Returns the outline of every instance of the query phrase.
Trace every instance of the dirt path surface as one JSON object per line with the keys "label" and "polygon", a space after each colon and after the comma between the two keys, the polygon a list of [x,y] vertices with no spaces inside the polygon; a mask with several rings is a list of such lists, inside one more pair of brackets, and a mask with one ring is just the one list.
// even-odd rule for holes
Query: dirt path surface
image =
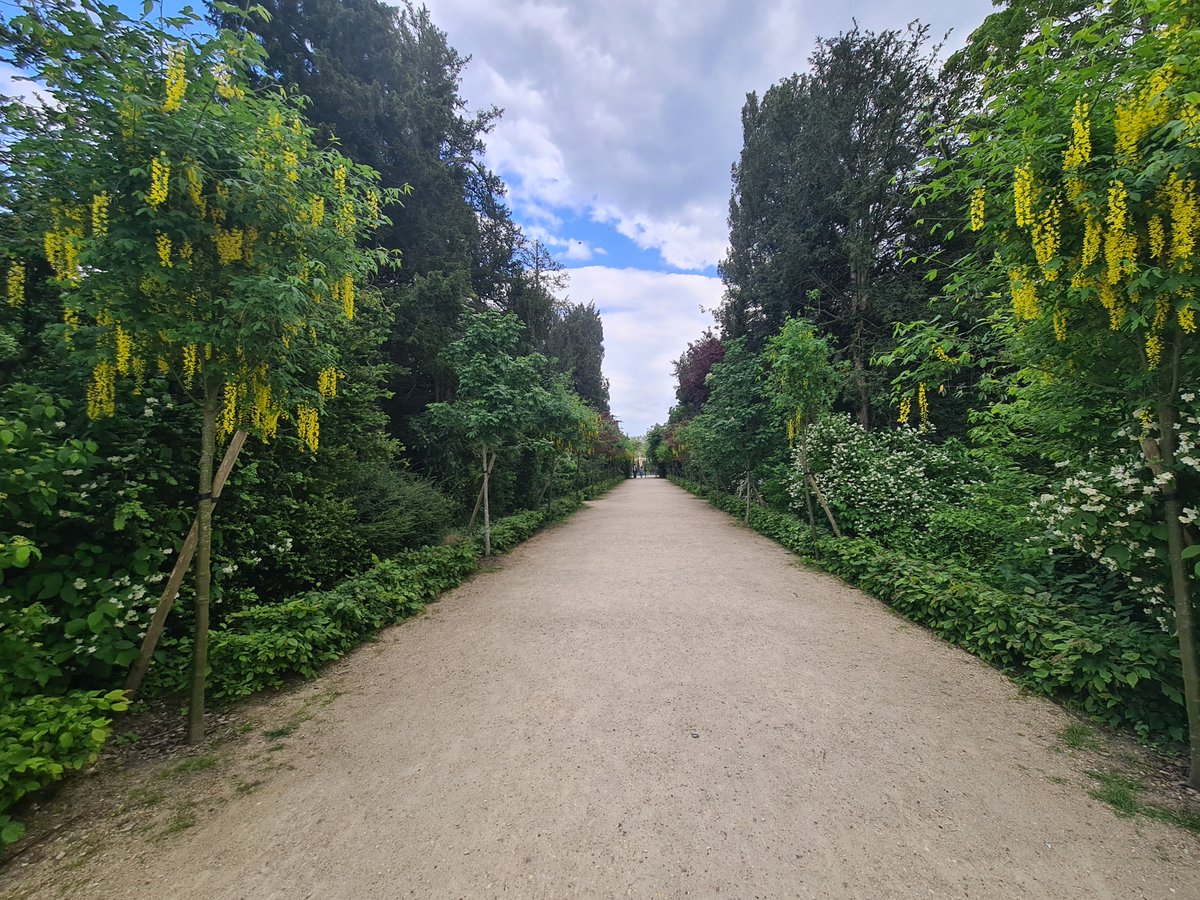
{"label": "dirt path surface", "polygon": [[397,626],[335,668],[321,683],[342,693],[292,743],[292,767],[133,860],[97,862],[86,897],[153,898],[638,897],[1200,897],[1200,845],[1194,835],[1153,821],[1122,819],[1087,795],[1087,776],[1055,736],[1073,720],[1047,702],[1023,697],[1003,675],[895,617],[880,604],[831,578],[801,569],[789,554],[665,481],[629,482],[443,598],[425,617]]}

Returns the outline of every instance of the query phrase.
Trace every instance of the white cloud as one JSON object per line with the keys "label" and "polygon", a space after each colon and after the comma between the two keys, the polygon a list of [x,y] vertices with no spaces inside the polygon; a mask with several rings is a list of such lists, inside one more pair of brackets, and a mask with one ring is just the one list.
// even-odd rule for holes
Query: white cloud
{"label": "white cloud", "polygon": [[665,422],[668,411],[675,402],[672,363],[714,321],[710,311],[719,303],[722,291],[720,279],[705,276],[597,266],[569,269],[570,283],[567,293],[574,302],[595,301],[603,318],[605,341],[604,371],[610,381],[612,410],[627,434],[639,435],[658,422]]}
{"label": "white cloud", "polygon": [[[669,267],[695,270],[717,263],[725,250],[730,168],[741,149],[740,109],[749,90],[761,91],[785,76],[804,70],[816,36],[833,36],[858,21],[866,28],[902,27],[919,13],[913,3],[899,0],[846,0],[837,4],[803,4],[788,0],[621,0],[430,0],[432,16],[457,50],[474,58],[465,71],[463,93],[473,107],[501,106],[506,113],[488,139],[488,162],[509,182],[514,208],[522,221],[546,222],[567,213],[607,223],[643,248],[657,250]],[[958,46],[992,9],[990,0],[927,0],[918,11],[938,39],[951,25],[959,29],[951,43]]]}

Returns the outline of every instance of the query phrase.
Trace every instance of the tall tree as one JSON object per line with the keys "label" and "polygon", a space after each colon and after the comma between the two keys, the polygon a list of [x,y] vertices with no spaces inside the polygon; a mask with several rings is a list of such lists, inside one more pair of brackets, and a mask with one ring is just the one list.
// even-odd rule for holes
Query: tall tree
{"label": "tall tree", "polygon": [[570,304],[552,329],[548,351],[558,371],[570,376],[573,390],[595,410],[602,413],[609,413],[609,384],[602,371],[604,355],[604,338],[603,323],[594,303],[582,304]]}
{"label": "tall tree", "polygon": [[867,370],[872,355],[887,344],[893,322],[901,320],[927,295],[918,272],[903,268],[906,240],[915,218],[908,190],[923,175],[920,162],[925,153],[923,123],[936,96],[932,52],[927,49],[927,27],[913,25],[906,31],[870,32],[857,28],[816,44],[809,73],[790,77],[769,89],[762,99],[750,93],[743,111],[744,149],[735,170],[730,209],[731,248],[720,269],[728,291],[720,317],[727,336],[746,335],[757,348],[792,315],[801,314],[832,335],[841,352],[852,363],[852,405],[861,424],[870,423],[872,395],[880,387]]}

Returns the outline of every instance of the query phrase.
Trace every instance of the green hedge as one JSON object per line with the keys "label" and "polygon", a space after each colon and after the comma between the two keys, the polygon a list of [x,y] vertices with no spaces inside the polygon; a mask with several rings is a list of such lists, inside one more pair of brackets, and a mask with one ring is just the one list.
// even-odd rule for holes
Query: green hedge
{"label": "green hedge", "polygon": [[[808,523],[793,515],[755,507],[751,512],[751,527],[817,566],[864,590],[906,616],[1013,676],[1018,683],[1034,691],[1055,698],[1110,726],[1130,728],[1144,738],[1183,741],[1186,727],[1180,660],[1176,640],[1151,623],[1133,621],[1117,613],[1098,613],[1081,622],[1044,595],[1019,595],[997,590],[958,566],[909,557],[864,538],[836,538],[820,531],[814,545]],[[744,516],[744,501],[681,480],[676,483],[733,516]]]}

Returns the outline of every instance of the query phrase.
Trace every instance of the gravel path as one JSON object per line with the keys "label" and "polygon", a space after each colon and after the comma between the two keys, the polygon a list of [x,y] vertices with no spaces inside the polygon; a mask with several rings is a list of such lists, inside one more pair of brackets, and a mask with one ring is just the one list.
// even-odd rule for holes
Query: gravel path
{"label": "gravel path", "polygon": [[269,898],[522,897],[1200,897],[1197,838],[1154,821],[1121,819],[1086,794],[1088,780],[1055,736],[1072,720],[1048,702],[1022,697],[1007,679],[834,579],[805,570],[789,554],[667,482],[647,479],[627,483],[445,597],[428,615],[390,630],[326,677],[341,694],[302,735],[290,770],[160,845],[153,858],[111,867],[89,897]]}

